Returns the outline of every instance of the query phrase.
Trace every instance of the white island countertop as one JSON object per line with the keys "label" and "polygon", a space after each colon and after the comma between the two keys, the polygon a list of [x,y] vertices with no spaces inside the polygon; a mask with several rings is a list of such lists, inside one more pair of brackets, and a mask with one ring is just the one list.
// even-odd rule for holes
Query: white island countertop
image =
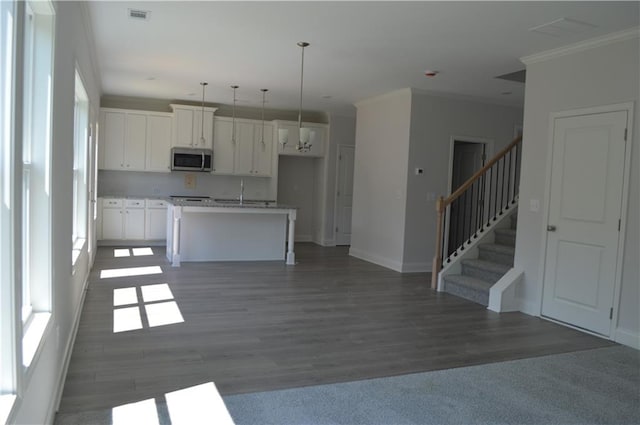
{"label": "white island countertop", "polygon": [[295,224],[297,208],[266,200],[253,200],[213,199],[183,196],[165,199],[170,204],[167,215],[167,257],[174,267],[179,267],[182,261],[249,261],[286,260],[286,264],[291,265],[295,264],[294,244]]}

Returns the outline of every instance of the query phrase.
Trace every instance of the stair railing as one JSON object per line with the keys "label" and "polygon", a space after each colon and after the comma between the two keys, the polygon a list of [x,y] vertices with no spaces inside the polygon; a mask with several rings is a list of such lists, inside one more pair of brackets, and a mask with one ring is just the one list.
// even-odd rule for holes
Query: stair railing
{"label": "stair railing", "polygon": [[436,253],[433,259],[431,289],[436,289],[439,273],[445,265],[461,254],[464,249],[494,221],[516,203],[519,187],[521,146],[522,136],[515,139],[451,194],[447,198],[439,197],[436,203],[437,218],[436,237]]}

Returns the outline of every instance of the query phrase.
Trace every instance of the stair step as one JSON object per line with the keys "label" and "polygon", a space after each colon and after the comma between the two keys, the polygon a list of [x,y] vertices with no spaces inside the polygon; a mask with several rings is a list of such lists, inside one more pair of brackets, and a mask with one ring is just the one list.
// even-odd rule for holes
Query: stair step
{"label": "stair step", "polygon": [[443,277],[444,285],[444,289],[446,292],[485,306],[488,306],[490,289],[493,283],[480,279],[464,275],[447,275]]}
{"label": "stair step", "polygon": [[507,271],[511,269],[511,266],[507,265],[479,259],[462,260],[462,274],[468,276],[486,281],[492,283],[492,284],[498,281]]}
{"label": "stair step", "polygon": [[507,228],[502,229],[495,229],[495,244],[504,245],[512,247],[515,247],[516,235],[516,229]]}
{"label": "stair step", "polygon": [[509,266],[513,266],[514,260],[515,250],[516,249],[512,246],[497,244],[487,244],[478,244],[479,252],[479,259],[496,263]]}

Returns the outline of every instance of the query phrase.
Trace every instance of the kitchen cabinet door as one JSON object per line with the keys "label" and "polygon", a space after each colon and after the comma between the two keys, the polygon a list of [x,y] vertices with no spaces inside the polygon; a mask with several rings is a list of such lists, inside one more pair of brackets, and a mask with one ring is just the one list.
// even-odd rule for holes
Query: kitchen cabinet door
{"label": "kitchen cabinet door", "polygon": [[261,123],[255,125],[253,149],[253,167],[254,175],[264,177],[270,177],[272,173],[273,136],[273,126],[268,124],[264,124],[264,136],[262,135],[263,129]]}
{"label": "kitchen cabinet door", "polygon": [[240,122],[236,121],[236,150],[235,159],[234,174],[239,175],[245,175],[249,176],[254,174],[253,156],[254,136],[254,123]]}
{"label": "kitchen cabinet door", "polygon": [[122,208],[102,208],[102,239],[111,240],[123,239],[123,212]]}
{"label": "kitchen cabinet door", "polygon": [[105,111],[103,116],[102,137],[101,141],[104,146],[104,169],[113,170],[120,170],[124,168],[124,145],[126,121],[126,113],[118,112]]}
{"label": "kitchen cabinet door", "polygon": [[193,147],[193,138],[194,118],[193,109],[174,108],[174,135],[173,146],[188,147]]}
{"label": "kitchen cabinet door", "polygon": [[124,216],[124,238],[127,239],[141,240],[145,239],[145,208],[126,208]]}
{"label": "kitchen cabinet door", "polygon": [[145,239],[150,240],[162,240],[166,239],[167,208],[147,208],[145,220]]}
{"label": "kitchen cabinet door", "polygon": [[213,157],[213,161],[212,172],[215,174],[233,174],[235,158],[236,147],[232,141],[233,124],[231,119],[221,118],[216,118],[214,124]]}
{"label": "kitchen cabinet door", "polygon": [[[213,131],[214,113],[207,110],[204,111],[204,127],[202,127],[202,110],[194,110],[193,113],[193,146],[199,148],[212,149],[213,141]],[[201,141],[203,137],[205,141]]]}
{"label": "kitchen cabinet door", "polygon": [[124,144],[124,156],[123,160],[125,169],[129,171],[144,171],[145,167],[146,142],[147,120],[147,116],[143,114],[128,113],[126,117],[126,126]]}
{"label": "kitchen cabinet door", "polygon": [[170,156],[172,128],[172,121],[170,116],[158,115],[149,115],[147,118],[146,171],[170,172]]}

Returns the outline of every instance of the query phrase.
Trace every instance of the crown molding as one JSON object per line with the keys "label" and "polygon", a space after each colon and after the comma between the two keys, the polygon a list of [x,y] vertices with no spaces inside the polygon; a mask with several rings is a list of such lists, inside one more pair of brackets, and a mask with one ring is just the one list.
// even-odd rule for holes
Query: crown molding
{"label": "crown molding", "polygon": [[619,42],[636,38],[640,38],[640,27],[633,27],[628,29],[608,34],[576,43],[561,47],[526,56],[520,58],[520,61],[527,65],[548,60],[567,55],[595,48]]}

